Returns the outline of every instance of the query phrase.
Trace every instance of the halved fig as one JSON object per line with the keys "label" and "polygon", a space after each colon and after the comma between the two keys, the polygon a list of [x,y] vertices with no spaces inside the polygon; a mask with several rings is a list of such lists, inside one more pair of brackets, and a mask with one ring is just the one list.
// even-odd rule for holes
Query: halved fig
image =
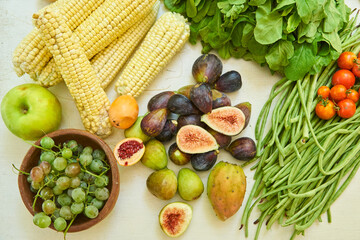
{"label": "halved fig", "polygon": [[184,233],[189,225],[191,221],[192,217],[192,208],[189,204],[182,202],[174,202],[168,204],[161,209],[159,216],[159,221],[161,228],[164,232],[164,233],[170,237],[177,237]]}
{"label": "halved fig", "polygon": [[126,138],[122,140],[115,146],[113,152],[118,163],[122,166],[129,166],[133,165],[139,161],[142,157],[143,156],[145,151],[145,147],[142,140],[138,138]]}
{"label": "halved fig", "polygon": [[181,128],[178,132],[176,138],[176,142],[179,149],[183,152],[190,154],[202,153],[218,149],[218,145],[215,138],[208,132],[205,129],[195,125],[186,125]]}
{"label": "halved fig", "polygon": [[245,124],[245,116],[243,112],[239,109],[235,107],[228,106],[215,109],[210,113],[204,114],[200,119],[207,124],[212,129],[225,135],[232,136],[239,134],[244,128]]}

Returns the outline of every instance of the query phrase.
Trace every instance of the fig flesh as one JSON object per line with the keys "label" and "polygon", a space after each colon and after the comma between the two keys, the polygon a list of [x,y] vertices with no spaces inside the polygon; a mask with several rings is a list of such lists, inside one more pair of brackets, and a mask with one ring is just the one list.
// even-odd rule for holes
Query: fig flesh
{"label": "fig flesh", "polygon": [[204,54],[202,55],[196,59],[192,67],[192,74],[196,81],[200,83],[204,82],[207,83],[212,84],[216,82],[219,78],[222,72],[223,66],[221,61],[216,55],[212,54]]}
{"label": "fig flesh", "polygon": [[137,138],[125,138],[116,145],[113,151],[115,157],[120,166],[129,166],[133,165],[139,161],[142,157],[143,156],[145,151],[145,147],[141,139]]}
{"label": "fig flesh", "polygon": [[221,107],[227,106],[231,106],[231,101],[229,97],[226,94],[219,91],[215,89],[212,89],[212,108],[215,109]]}
{"label": "fig flesh", "polygon": [[171,96],[175,94],[173,91],[164,91],[166,92],[162,92],[158,94],[157,94],[150,99],[147,106],[149,112],[156,110],[156,109],[165,108],[167,107],[168,100],[169,100]]}
{"label": "fig flesh", "polygon": [[213,135],[217,142],[219,146],[219,150],[220,149],[227,147],[230,144],[232,139],[231,136],[228,136],[218,132],[210,128],[206,128],[207,131],[212,135]]}
{"label": "fig flesh", "polygon": [[189,225],[191,221],[192,217],[192,208],[189,204],[181,202],[174,202],[166,205],[160,212],[159,216],[159,220],[160,226],[164,233],[170,237],[177,237],[184,233]]}
{"label": "fig flesh", "polygon": [[167,165],[168,161],[166,151],[164,145],[159,141],[155,139],[152,139],[145,144],[145,152],[142,158],[141,157],[141,162],[147,167],[152,168],[150,169],[157,170],[164,169]]}
{"label": "fig flesh", "polygon": [[134,124],[129,128],[127,129],[125,129],[124,134],[126,138],[139,138],[145,143],[152,138],[148,136],[142,131],[140,124],[141,126],[141,122],[144,117],[145,116],[141,116],[139,117],[138,117]]}
{"label": "fig flesh", "polygon": [[181,115],[200,114],[201,114],[201,111],[195,107],[191,101],[186,96],[179,94],[175,94],[170,98],[168,102],[167,107],[171,112]]}
{"label": "fig flesh", "polygon": [[175,135],[177,131],[177,125],[178,125],[176,120],[174,120],[168,119],[166,122],[164,127],[160,134],[155,137],[158,140],[162,142],[167,142],[171,140]]}
{"label": "fig flesh", "polygon": [[251,114],[251,103],[247,102],[242,102],[244,103],[240,103],[234,106],[235,107],[239,108],[244,114],[245,116],[245,124],[244,128],[246,128],[250,120]]}
{"label": "fig flesh", "polygon": [[255,142],[250,138],[246,137],[242,137],[233,141],[225,150],[229,152],[233,157],[239,160],[247,161],[251,160],[255,157],[257,152]]}
{"label": "fig flesh", "polygon": [[188,154],[181,151],[178,147],[176,143],[174,143],[169,147],[168,154],[170,159],[174,164],[179,165],[184,165],[190,162],[191,156],[191,154]]}
{"label": "fig flesh", "polygon": [[152,173],[148,178],[146,183],[147,185],[148,190],[155,196],[160,199],[164,200],[168,200],[172,198],[175,194],[177,190],[177,178],[175,174],[172,170],[165,168]]}
{"label": "fig flesh", "polygon": [[233,92],[239,90],[242,86],[242,82],[241,75],[236,71],[230,71],[220,76],[220,78],[216,81],[215,85],[215,89],[226,93]]}
{"label": "fig flesh", "polygon": [[201,127],[204,128],[206,127],[206,124],[202,122],[201,121],[201,115],[181,115],[183,116],[179,116],[179,118],[177,120],[178,125],[178,129],[186,125],[196,125]]}
{"label": "fig flesh", "polygon": [[178,176],[178,191],[181,198],[187,201],[189,201],[197,199],[200,197],[204,190],[204,186],[203,183],[200,178],[195,172],[188,168],[183,168],[179,171]]}
{"label": "fig flesh", "polygon": [[190,99],[199,110],[204,113],[208,113],[211,112],[212,108],[212,95],[211,88],[205,83],[197,83],[190,91]]}
{"label": "fig flesh", "polygon": [[195,154],[191,156],[191,164],[194,169],[198,171],[206,171],[212,168],[215,164],[217,160],[217,156],[219,153],[219,151],[217,150],[212,150],[214,151],[204,152],[206,153]]}
{"label": "fig flesh", "polygon": [[142,119],[141,124],[141,129],[147,136],[151,137],[155,137],[161,133],[165,125],[167,119],[168,111],[166,108],[162,108],[153,111],[149,113]]}
{"label": "fig flesh", "polygon": [[211,113],[205,114],[200,119],[207,124],[212,129],[225,135],[232,136],[239,134],[243,130],[245,123],[245,116],[241,110],[235,107],[228,106],[215,109]]}
{"label": "fig flesh", "polygon": [[190,154],[202,153],[218,149],[218,145],[215,138],[208,132],[205,129],[195,125],[186,125],[179,130],[176,137],[176,141],[177,145],[181,151]]}
{"label": "fig flesh", "polygon": [[181,94],[185,96],[190,99],[190,92],[191,88],[195,85],[191,84],[193,85],[187,85],[182,87],[176,91],[177,94]]}

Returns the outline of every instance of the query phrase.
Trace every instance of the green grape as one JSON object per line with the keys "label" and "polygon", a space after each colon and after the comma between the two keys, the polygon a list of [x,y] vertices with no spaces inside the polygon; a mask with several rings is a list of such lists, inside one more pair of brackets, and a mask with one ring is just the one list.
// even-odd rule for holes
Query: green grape
{"label": "green grape", "polygon": [[50,200],[47,200],[42,203],[42,209],[44,213],[48,215],[53,214],[56,209],[56,203],[55,205],[54,201]]}
{"label": "green grape", "polygon": [[103,187],[104,188],[97,188],[95,191],[95,197],[100,200],[107,200],[109,197],[109,190],[107,188]]}
{"label": "green grape", "polygon": [[31,169],[30,174],[32,181],[35,182],[39,183],[43,181],[45,176],[45,175],[41,167],[37,166],[36,166]]}
{"label": "green grape", "polygon": [[100,149],[95,149],[92,154],[93,158],[96,159],[104,160],[106,156],[104,151]]}
{"label": "green grape", "polygon": [[109,181],[109,177],[105,175],[103,175],[101,176],[96,178],[94,182],[97,187],[104,187],[108,185]]}
{"label": "green grape", "polygon": [[100,210],[104,205],[104,201],[100,200],[96,198],[92,199],[92,200],[90,204],[91,205],[95,206],[96,208]]}
{"label": "green grape", "polygon": [[85,201],[86,197],[85,191],[81,188],[75,188],[72,192],[72,197],[74,200],[74,201],[78,203],[83,202]]}
{"label": "green grape", "polygon": [[53,187],[53,191],[54,195],[56,195],[57,196],[62,194],[63,192],[63,191],[60,187],[56,185],[56,186]]}
{"label": "green grape", "polygon": [[31,176],[29,174],[27,177],[27,182],[30,183],[32,182]]}
{"label": "green grape", "polygon": [[90,146],[85,146],[87,147],[83,148],[82,153],[85,154],[85,153],[88,154],[92,154],[93,150],[94,149]]}
{"label": "green grape", "polygon": [[43,182],[38,182],[32,181],[31,183],[31,187],[36,190],[40,189],[40,188],[43,184]]}
{"label": "green grape", "polygon": [[90,183],[93,182],[95,177],[89,174],[90,173],[85,173],[83,179],[83,181],[88,182],[86,183]]}
{"label": "green grape", "polygon": [[41,162],[39,166],[43,171],[43,172],[45,175],[46,177],[51,171],[51,164],[49,162],[45,161],[44,161],[42,162]]}
{"label": "green grape", "polygon": [[58,208],[57,207],[51,217],[54,222],[55,220],[56,219],[60,217],[60,209]]}
{"label": "green grape", "polygon": [[57,200],[58,204],[61,206],[67,206],[71,205],[72,201],[71,197],[66,194],[67,193],[62,193],[62,194],[58,196],[56,200]]}
{"label": "green grape", "polygon": [[62,157],[66,158],[64,159],[69,159],[71,158],[73,153],[72,152],[70,148],[63,148],[61,152]]}
{"label": "green grape", "polygon": [[85,172],[80,172],[78,175],[78,177],[81,179],[79,180],[83,180],[84,176],[85,176]]}
{"label": "green grape", "polygon": [[76,188],[80,186],[81,181],[79,177],[75,177],[71,178],[71,180],[70,187],[72,188]]}
{"label": "green grape", "polygon": [[94,159],[91,163],[89,167],[91,171],[93,171],[95,173],[100,173],[104,167],[103,164],[103,162],[99,159]]}
{"label": "green grape", "polygon": [[87,217],[92,219],[97,217],[99,212],[99,211],[95,206],[91,205],[90,205],[86,207],[85,208],[84,213]]}
{"label": "green grape", "polygon": [[67,191],[67,195],[70,197],[72,197],[72,193],[73,189],[69,188]]}
{"label": "green grape", "polygon": [[42,212],[35,214],[33,218],[33,223],[37,226],[41,228],[46,228],[50,226],[51,222],[51,218],[44,213],[45,212]]}
{"label": "green grape", "polygon": [[87,183],[85,181],[81,181],[80,186],[82,189],[87,189]]}
{"label": "green grape", "polygon": [[92,196],[95,196],[95,191],[97,187],[94,185],[90,185],[88,194]]}
{"label": "green grape", "polygon": [[95,198],[93,196],[89,195],[87,195],[86,203],[87,201],[87,203],[91,203],[91,201]]}
{"label": "green grape", "polygon": [[78,143],[78,147],[76,153],[78,156],[81,152],[82,154],[83,149],[84,149],[83,145],[79,144]]}
{"label": "green grape", "polygon": [[75,162],[77,163],[72,163],[68,164],[66,168],[65,169],[65,174],[69,177],[75,177],[81,172],[81,168],[79,163]]}
{"label": "green grape", "polygon": [[40,196],[43,200],[47,200],[53,197],[54,195],[53,190],[49,187],[44,187],[40,192]]}
{"label": "green grape", "polygon": [[59,217],[55,219],[54,223],[54,227],[57,231],[61,231],[65,230],[66,226],[67,228],[67,223],[65,219],[61,217]]}
{"label": "green grape", "polygon": [[47,186],[51,188],[54,188],[56,184],[55,182],[54,175],[51,173],[49,174],[45,177],[44,181]]}
{"label": "green grape", "polygon": [[61,157],[56,157],[52,164],[54,169],[58,171],[62,171],[66,168],[67,164],[67,160],[65,158]]}
{"label": "green grape", "polygon": [[67,146],[73,153],[77,152],[78,148],[78,144],[75,140],[72,140],[68,141],[66,145],[67,145]]}
{"label": "green grape", "polygon": [[84,208],[84,203],[82,202],[78,203],[74,202],[76,203],[72,203],[71,208],[72,215],[73,214],[81,214],[79,213],[83,212]]}
{"label": "green grape", "polygon": [[71,183],[71,179],[69,177],[65,176],[62,176],[58,178],[56,182],[56,185],[60,187],[63,190],[65,190],[69,188]]}
{"label": "green grape", "polygon": [[30,186],[30,191],[33,193],[37,193],[38,191],[38,190],[33,188],[31,184]]}
{"label": "green grape", "polygon": [[91,163],[93,159],[92,155],[89,153],[81,153],[79,157],[79,160],[82,166],[89,166]]}
{"label": "green grape", "polygon": [[72,214],[70,206],[62,206],[60,210],[60,217],[64,218],[66,220],[71,220],[73,216],[73,214]]}
{"label": "green grape", "polygon": [[49,137],[46,136],[44,137],[40,140],[40,144],[43,148],[50,149],[55,145],[55,143],[53,139]]}
{"label": "green grape", "polygon": [[43,152],[42,152],[40,156],[40,160],[43,162],[44,161],[51,163],[55,160],[55,154],[53,152],[49,151],[45,151]]}

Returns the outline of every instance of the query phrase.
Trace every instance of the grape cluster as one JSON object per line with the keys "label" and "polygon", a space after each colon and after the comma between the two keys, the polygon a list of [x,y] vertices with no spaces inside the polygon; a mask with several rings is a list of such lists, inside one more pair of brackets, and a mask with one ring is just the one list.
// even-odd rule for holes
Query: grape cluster
{"label": "grape cluster", "polygon": [[38,199],[42,199],[42,212],[36,213],[33,218],[33,223],[41,228],[49,227],[52,222],[56,230],[66,232],[78,214],[83,214],[87,217],[92,219],[97,217],[100,209],[104,206],[105,202],[109,197],[110,192],[107,187],[109,183],[109,178],[106,174],[110,168],[107,162],[104,151],[100,149],[94,149],[89,146],[84,147],[76,142],[75,140],[71,140],[57,146],[52,138],[45,136],[40,140],[40,147],[42,150],[38,165],[32,168],[27,179],[30,184],[30,190],[36,194],[33,204],[33,210]]}

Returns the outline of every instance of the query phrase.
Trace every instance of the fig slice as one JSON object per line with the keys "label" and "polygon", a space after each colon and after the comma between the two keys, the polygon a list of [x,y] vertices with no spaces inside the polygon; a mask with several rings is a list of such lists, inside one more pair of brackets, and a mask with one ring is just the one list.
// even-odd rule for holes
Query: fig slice
{"label": "fig slice", "polygon": [[186,125],[181,128],[178,132],[176,138],[176,142],[178,147],[182,152],[190,154],[202,153],[218,149],[218,145],[215,138],[208,132],[205,129],[195,125]]}
{"label": "fig slice", "polygon": [[245,116],[243,112],[239,109],[235,107],[227,106],[226,107],[222,107],[212,110],[212,112],[205,114],[201,117],[201,121],[205,122],[209,127],[218,132],[228,136],[233,136],[238,134],[244,129],[245,123]]}
{"label": "fig slice", "polygon": [[122,140],[115,146],[115,147],[113,151],[115,157],[120,166],[129,166],[133,165],[139,161],[142,157],[143,156],[145,151],[145,147],[142,140],[138,138],[126,138]]}
{"label": "fig slice", "polygon": [[161,228],[164,232],[164,233],[170,237],[177,237],[181,235],[185,232],[191,221],[192,217],[192,208],[189,204],[182,202],[174,202],[168,204],[161,209],[159,216],[159,221]]}

